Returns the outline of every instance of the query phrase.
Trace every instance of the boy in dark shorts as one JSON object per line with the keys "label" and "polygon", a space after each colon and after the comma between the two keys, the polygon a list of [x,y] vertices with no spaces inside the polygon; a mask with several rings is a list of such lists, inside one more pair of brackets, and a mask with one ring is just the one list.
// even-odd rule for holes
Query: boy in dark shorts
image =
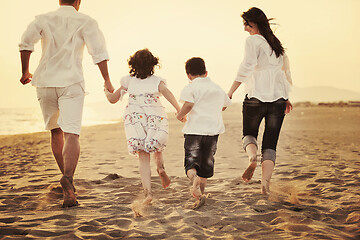
{"label": "boy in dark shorts", "polygon": [[197,201],[197,207],[201,206],[205,201],[204,192],[206,184],[208,178],[212,177],[214,173],[214,157],[217,147],[218,135],[224,133],[225,129],[222,116],[222,110],[231,104],[231,101],[226,93],[208,77],[204,60],[196,57],[188,60],[185,65],[186,73],[191,83],[186,86],[181,93],[180,100],[184,103],[180,111],[177,115],[177,119],[181,121],[186,121],[183,131],[185,139],[184,145],[185,151],[185,156],[184,165],[186,174],[192,183],[191,193]]}

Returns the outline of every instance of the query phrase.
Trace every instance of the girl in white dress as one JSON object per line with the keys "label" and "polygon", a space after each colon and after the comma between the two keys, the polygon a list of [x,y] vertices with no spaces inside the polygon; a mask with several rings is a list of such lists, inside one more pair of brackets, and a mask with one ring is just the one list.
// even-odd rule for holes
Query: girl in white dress
{"label": "girl in white dress", "polygon": [[180,109],[179,105],[171,91],[166,86],[166,81],[158,76],[154,76],[154,67],[158,65],[159,59],[152,54],[147,48],[136,52],[128,61],[130,70],[128,75],[121,79],[121,87],[113,93],[111,93],[105,90],[106,95],[110,103],[115,103],[120,100],[126,91],[129,95],[129,100],[124,113],[124,123],[129,153],[139,157],[139,167],[142,184],[145,192],[145,203],[149,204],[152,200],[151,183],[150,153],[153,153],[156,160],[157,170],[164,188],[169,186],[170,180],[165,171],[163,161],[163,157],[162,153],[166,146],[168,135],[168,119],[165,110],[160,101],[161,94],[170,102],[178,113]]}

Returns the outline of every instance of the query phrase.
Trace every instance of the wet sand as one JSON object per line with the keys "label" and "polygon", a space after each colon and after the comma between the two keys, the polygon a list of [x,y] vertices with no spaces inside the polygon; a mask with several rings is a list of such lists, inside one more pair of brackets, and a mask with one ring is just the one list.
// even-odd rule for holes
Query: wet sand
{"label": "wet sand", "polygon": [[[204,206],[196,210],[192,209],[193,199],[190,193],[190,184],[183,171],[183,136],[181,132],[182,124],[170,114],[170,137],[167,148],[164,153],[165,167],[172,182],[168,189],[163,189],[156,173],[155,162],[152,160],[152,185],[154,197],[152,206],[144,207],[141,203],[143,196],[138,167],[138,160],[128,154],[122,123],[83,128],[81,138],[81,156],[74,180],[80,206],[68,209],[61,208],[62,194],[59,182],[61,175],[52,156],[49,144],[49,133],[39,133],[0,137],[0,239],[34,239],[38,238],[55,239],[360,239],[360,107],[298,106],[286,117],[278,145],[277,162],[271,184],[271,196],[260,195],[260,164],[256,170],[253,178],[248,184],[242,181],[241,176],[248,164],[246,155],[241,148],[242,124],[241,105],[235,104],[223,113],[227,132],[220,136],[215,161],[215,176],[209,180],[206,190],[209,196]],[[264,132],[261,126],[259,137]],[[143,216],[136,217],[135,212]]]}

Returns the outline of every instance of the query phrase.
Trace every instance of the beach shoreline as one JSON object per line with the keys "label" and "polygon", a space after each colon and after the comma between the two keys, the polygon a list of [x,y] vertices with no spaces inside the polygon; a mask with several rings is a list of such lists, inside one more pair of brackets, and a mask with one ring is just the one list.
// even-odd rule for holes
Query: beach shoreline
{"label": "beach shoreline", "polygon": [[[241,146],[242,126],[241,104],[234,104],[224,112],[225,133],[220,136],[215,161],[215,176],[209,179],[207,191],[210,195],[204,206],[197,210],[190,209],[193,203],[189,190],[190,185],[183,168],[183,143],[182,124],[169,113],[170,135],[168,145],[164,153],[165,167],[172,182],[168,189],[163,189],[156,173],[155,164],[152,160],[152,185],[154,193],[154,204],[146,208],[141,205],[142,196],[137,159],[128,154],[122,122],[111,124],[83,127],[80,139],[81,154],[75,180],[80,207],[68,209],[61,209],[62,194],[59,183],[60,173],[52,156],[49,144],[49,133],[45,132],[5,136],[0,136],[0,239],[48,238],[53,239],[200,239],[358,239],[360,235],[360,137],[360,108],[333,106],[297,106],[285,119],[278,146],[277,161],[271,184],[272,194],[268,197],[260,194],[260,164],[256,169],[253,179],[247,184],[242,181],[240,176],[247,165],[247,158]],[[134,217],[134,210],[142,212],[143,217]],[[261,126],[259,136],[263,135]]]}

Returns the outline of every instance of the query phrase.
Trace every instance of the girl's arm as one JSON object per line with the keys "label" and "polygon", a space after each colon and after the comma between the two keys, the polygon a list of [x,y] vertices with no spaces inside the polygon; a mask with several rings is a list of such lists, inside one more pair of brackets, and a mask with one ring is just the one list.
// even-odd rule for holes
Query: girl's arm
{"label": "girl's arm", "polygon": [[126,91],[127,89],[125,87],[121,86],[120,88],[113,93],[110,93],[105,87],[105,94],[109,102],[113,104],[117,102],[118,102],[122,95],[122,91]]}
{"label": "girl's arm", "polygon": [[161,81],[158,88],[159,88],[159,92],[167,99],[176,110],[177,114],[180,110],[180,107],[177,101],[171,91],[166,87],[164,82]]}

